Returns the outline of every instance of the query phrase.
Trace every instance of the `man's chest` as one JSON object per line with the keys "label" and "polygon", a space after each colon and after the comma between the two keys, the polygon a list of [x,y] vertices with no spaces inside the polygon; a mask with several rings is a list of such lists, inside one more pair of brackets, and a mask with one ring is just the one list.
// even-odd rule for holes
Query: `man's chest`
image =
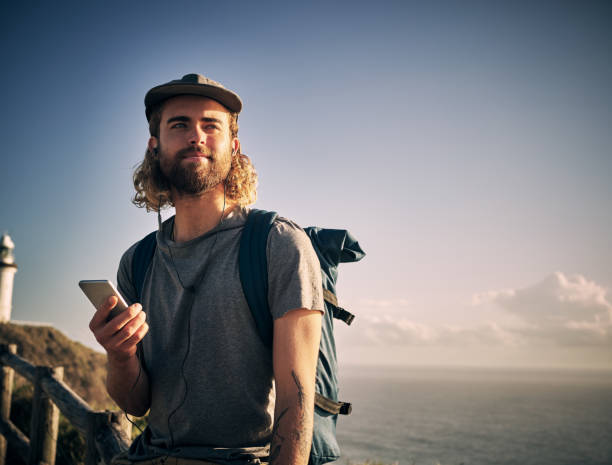
{"label": "man's chest", "polygon": [[214,253],[201,263],[194,263],[193,259],[185,259],[183,253],[176,257],[155,257],[143,288],[143,306],[150,329],[143,343],[145,358],[148,368],[170,369],[176,364],[182,363],[182,357],[189,344],[197,353],[209,353],[216,348],[245,349],[260,343],[258,334],[240,282],[237,254],[225,253]]}

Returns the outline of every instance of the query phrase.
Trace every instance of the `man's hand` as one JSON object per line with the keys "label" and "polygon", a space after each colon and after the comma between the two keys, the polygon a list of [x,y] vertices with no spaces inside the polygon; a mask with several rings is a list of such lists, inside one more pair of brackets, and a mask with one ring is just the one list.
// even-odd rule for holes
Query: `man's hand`
{"label": "man's hand", "polygon": [[274,322],[273,361],[276,390],[275,418],[270,453],[270,465],[306,465],[309,459],[312,437],[316,370],[321,330],[321,312],[305,309],[294,309]]}
{"label": "man's hand", "polygon": [[137,345],[145,336],[149,328],[145,320],[146,316],[140,304],[133,304],[110,320],[107,321],[111,311],[117,304],[117,298],[113,295],[96,312],[90,322],[89,326],[97,341],[103,346],[107,353],[108,365],[107,380],[106,384],[109,394],[123,411],[138,416],[144,415],[150,406],[150,397],[148,377],[136,355]]}
{"label": "man's hand", "polygon": [[145,336],[149,328],[146,322],[146,315],[142,310],[142,306],[137,303],[132,305],[109,321],[107,321],[111,311],[117,304],[118,300],[115,296],[111,296],[104,305],[97,310],[90,322],[89,326],[97,341],[101,344],[108,354],[109,361],[124,362],[136,355],[137,345]]}

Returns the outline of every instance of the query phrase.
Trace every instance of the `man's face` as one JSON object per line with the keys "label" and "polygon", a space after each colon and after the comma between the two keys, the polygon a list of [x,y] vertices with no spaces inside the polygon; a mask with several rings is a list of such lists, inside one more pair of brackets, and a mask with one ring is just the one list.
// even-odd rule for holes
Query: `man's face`
{"label": "man's face", "polygon": [[202,194],[209,191],[224,181],[230,169],[232,151],[237,150],[238,139],[231,139],[229,125],[229,112],[224,106],[209,98],[185,95],[172,98],[165,102],[161,115],[159,139],[151,138],[149,142],[151,148],[156,147],[158,151],[161,170],[171,186],[180,194],[191,195]]}

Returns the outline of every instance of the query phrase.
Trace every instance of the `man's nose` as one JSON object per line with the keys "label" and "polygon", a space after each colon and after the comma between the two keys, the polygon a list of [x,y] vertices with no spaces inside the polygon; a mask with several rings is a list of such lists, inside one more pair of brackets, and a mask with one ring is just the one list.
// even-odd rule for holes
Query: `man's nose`
{"label": "man's nose", "polygon": [[206,137],[206,133],[203,130],[196,126],[190,131],[189,136],[189,144],[192,145],[196,145],[205,144]]}

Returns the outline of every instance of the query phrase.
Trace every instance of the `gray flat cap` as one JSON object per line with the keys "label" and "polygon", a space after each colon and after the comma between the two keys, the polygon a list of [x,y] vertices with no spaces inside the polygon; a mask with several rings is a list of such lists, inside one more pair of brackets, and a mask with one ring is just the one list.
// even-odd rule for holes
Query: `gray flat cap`
{"label": "gray flat cap", "polygon": [[195,95],[207,97],[217,101],[226,107],[232,112],[239,113],[242,108],[242,102],[239,96],[219,83],[202,75],[196,74],[187,74],[178,80],[174,80],[164,84],[154,87],[148,91],[145,97],[145,111],[147,122],[150,118],[152,108],[157,104],[167,99],[180,95]]}

